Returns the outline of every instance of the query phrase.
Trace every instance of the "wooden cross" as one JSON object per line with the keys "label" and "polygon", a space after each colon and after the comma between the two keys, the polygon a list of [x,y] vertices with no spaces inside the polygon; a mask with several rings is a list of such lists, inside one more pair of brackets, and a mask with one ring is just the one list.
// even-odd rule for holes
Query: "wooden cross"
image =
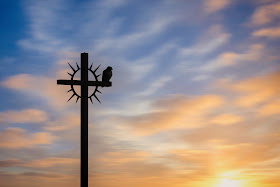
{"label": "wooden cross", "polygon": [[[81,174],[80,183],[81,187],[88,187],[88,97],[92,102],[91,97],[92,96],[93,96],[100,102],[96,96],[95,93],[96,91],[100,92],[97,90],[97,86],[108,87],[112,86],[112,83],[108,81],[109,82],[104,82],[98,81],[96,74],[95,76],[95,71],[99,68],[100,64],[94,71],[91,70],[92,64],[90,68],[88,68],[88,53],[81,53],[81,68],[77,65],[78,69],[76,70],[69,64],[72,69],[74,72],[74,74],[70,74],[72,78],[70,79],[72,80],[57,80],[57,84],[60,85],[71,85],[71,89],[74,93],[70,99],[68,101],[75,95],[77,95],[77,102],[80,97],[81,99],[81,158]],[[73,89],[73,85],[80,85],[81,87],[81,94],[80,96],[76,94],[76,93]],[[95,92],[89,97],[88,96],[88,86],[96,86]],[[80,70],[81,70],[81,80],[73,80],[74,75],[78,70]],[[90,71],[94,74],[96,81],[89,81],[88,78],[88,71]]]}

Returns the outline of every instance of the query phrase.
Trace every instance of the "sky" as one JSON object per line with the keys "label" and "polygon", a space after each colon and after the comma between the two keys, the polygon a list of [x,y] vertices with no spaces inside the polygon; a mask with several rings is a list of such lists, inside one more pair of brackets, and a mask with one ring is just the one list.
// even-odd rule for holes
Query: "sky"
{"label": "sky", "polygon": [[[113,66],[112,88],[99,88],[102,94],[96,93],[102,104],[95,100],[89,104],[89,186],[100,187],[207,187],[280,187],[280,181],[280,53],[280,2],[276,0],[69,0],[25,0],[0,1],[1,17],[0,48],[0,187],[75,187],[80,185],[80,104],[73,99],[67,102],[71,95],[69,86],[56,85],[56,79],[71,79],[67,73],[72,71],[68,64],[80,63],[80,53],[89,52],[89,63],[96,67],[100,64],[99,74],[108,66]],[[80,86],[74,86],[78,93]],[[89,74],[89,78],[93,81],[93,76]]]}

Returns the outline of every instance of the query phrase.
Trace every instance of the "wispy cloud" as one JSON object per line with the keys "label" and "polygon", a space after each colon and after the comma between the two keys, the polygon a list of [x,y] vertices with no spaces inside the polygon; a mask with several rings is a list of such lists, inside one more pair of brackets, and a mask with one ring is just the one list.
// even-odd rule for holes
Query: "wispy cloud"
{"label": "wispy cloud", "polygon": [[252,35],[258,37],[265,37],[274,39],[275,38],[279,38],[280,36],[280,27],[275,27],[271,28],[266,28],[255,31],[254,31]]}
{"label": "wispy cloud", "polygon": [[230,35],[230,34],[225,32],[221,25],[215,25],[213,26],[212,26],[201,36],[199,38],[197,42],[198,43],[196,43],[190,47],[180,49],[180,51],[179,52],[182,57],[186,57],[200,55],[205,55],[210,53],[214,51],[218,48],[222,46],[227,42],[229,41]]}
{"label": "wispy cloud", "polygon": [[279,81],[279,72],[277,71],[272,73],[260,76],[246,79],[239,82],[222,81],[220,85],[220,88],[225,88],[236,92],[241,95],[235,101],[235,102],[238,106],[247,107],[251,107],[266,103],[270,101],[274,102],[277,97],[278,97],[280,93],[279,91],[280,91],[277,85]]}
{"label": "wispy cloud", "polygon": [[275,1],[274,1],[271,3],[262,5],[257,8],[253,14],[251,18],[251,24],[256,25],[256,26],[263,25],[271,23],[276,20],[280,18],[279,17],[280,3]]}
{"label": "wispy cloud", "polygon": [[154,112],[150,112],[150,113],[132,117],[124,118],[126,124],[133,124],[132,126],[130,125],[135,133],[141,135],[147,135],[160,132],[165,131],[172,129],[189,128],[204,125],[205,121],[201,120],[201,116],[208,116],[209,112],[222,105],[223,101],[223,98],[218,96],[212,95],[206,95],[200,97],[190,98],[182,96],[173,97],[160,100],[156,102],[156,106],[160,108]]}
{"label": "wispy cloud", "polygon": [[225,8],[229,6],[231,2],[230,0],[205,0],[204,3],[204,11],[208,14],[216,12]]}
{"label": "wispy cloud", "polygon": [[222,68],[229,67],[242,63],[250,61],[258,61],[263,54],[263,52],[264,46],[260,44],[254,44],[250,46],[249,45],[249,49],[240,54],[235,52],[225,52],[221,54],[216,58],[212,60],[203,66],[197,69],[200,71],[205,71],[207,72],[216,71]]}
{"label": "wispy cloud", "polygon": [[44,111],[36,109],[25,109],[21,111],[10,111],[0,112],[0,123],[40,123],[44,122],[48,119],[47,115]]}
{"label": "wispy cloud", "polygon": [[51,135],[50,134],[45,132],[31,133],[26,132],[24,129],[18,128],[8,128],[3,131],[0,132],[1,141],[0,146],[1,148],[14,149],[21,148],[25,148],[32,147],[37,145],[52,144],[52,143],[55,138]]}
{"label": "wispy cloud", "polygon": [[262,115],[266,116],[279,115],[280,113],[280,101],[278,100],[271,102],[263,106],[259,109],[259,113]]}
{"label": "wispy cloud", "polygon": [[63,116],[64,117],[57,118],[54,120],[50,120],[45,124],[44,129],[48,131],[63,131],[71,129],[71,128],[79,126],[80,122],[79,115],[74,113],[74,114],[67,112],[67,115]]}
{"label": "wispy cloud", "polygon": [[236,115],[230,114],[220,114],[222,115],[215,116],[210,122],[215,124],[224,125],[230,125],[240,123],[242,121],[242,117]]}
{"label": "wispy cloud", "polygon": [[40,160],[25,161],[17,159],[1,160],[0,163],[0,167],[15,167],[32,168],[43,168],[56,167],[60,167],[68,165],[78,165],[79,161],[79,159],[68,158],[54,157],[48,157],[50,158],[38,159]]}
{"label": "wispy cloud", "polygon": [[[42,99],[46,101],[51,106],[55,108],[56,107],[62,107],[66,104],[65,103],[57,102],[65,99],[65,95],[63,93],[67,92],[67,88],[62,86],[58,87],[56,84],[56,77],[51,78],[48,76],[39,76],[28,74],[19,74],[12,76],[8,77],[4,80],[1,83],[2,86],[10,89],[22,92],[22,93],[30,95],[34,97],[39,100]],[[58,74],[60,74],[60,70],[58,70]]]}

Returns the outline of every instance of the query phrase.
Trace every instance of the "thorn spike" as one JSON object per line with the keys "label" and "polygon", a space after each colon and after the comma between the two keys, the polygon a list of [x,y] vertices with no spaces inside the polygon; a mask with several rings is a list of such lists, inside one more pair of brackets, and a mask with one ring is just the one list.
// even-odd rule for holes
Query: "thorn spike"
{"label": "thorn spike", "polygon": [[89,98],[90,100],[93,105],[93,103],[92,98],[90,96]]}
{"label": "thorn spike", "polygon": [[66,92],[68,92],[72,91],[72,87],[69,91]]}
{"label": "thorn spike", "polygon": [[95,73],[100,66],[101,64],[93,71]]}
{"label": "thorn spike", "polygon": [[75,72],[75,69],[69,64],[71,63],[68,63],[72,70]]}
{"label": "thorn spike", "polygon": [[77,95],[76,103],[77,103],[80,97],[78,96]]}
{"label": "thorn spike", "polygon": [[93,64],[92,63],[89,69],[91,69]]}
{"label": "thorn spike", "polygon": [[100,74],[96,76],[97,78],[102,74]]}
{"label": "thorn spike", "polygon": [[97,90],[95,91],[101,93],[103,93],[101,91]]}
{"label": "thorn spike", "polygon": [[77,62],[76,63],[78,70],[80,69],[80,68]]}
{"label": "thorn spike", "polygon": [[69,99],[67,102],[71,100],[73,97],[74,96],[76,95],[74,93]]}
{"label": "thorn spike", "polygon": [[67,72],[72,78],[73,75],[68,72]]}
{"label": "thorn spike", "polygon": [[93,95],[99,102],[100,103],[101,103],[97,96],[95,94]]}

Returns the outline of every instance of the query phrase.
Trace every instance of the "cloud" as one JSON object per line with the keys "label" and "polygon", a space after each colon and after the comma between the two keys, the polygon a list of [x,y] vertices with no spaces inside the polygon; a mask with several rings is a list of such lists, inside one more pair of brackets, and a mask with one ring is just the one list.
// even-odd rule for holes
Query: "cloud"
{"label": "cloud", "polygon": [[[176,160],[185,165],[187,165],[194,170],[206,170],[210,171],[209,176],[236,170],[239,172],[241,177],[247,178],[246,176],[251,174],[247,171],[252,169],[261,164],[263,171],[271,169],[276,166],[269,163],[278,159],[279,135],[279,131],[275,133],[275,128],[269,126],[265,131],[263,128],[263,123],[257,121],[255,115],[255,119],[247,119],[247,121],[243,123],[238,123],[231,126],[219,126],[215,125],[202,127],[181,132],[181,138],[189,145],[186,149],[170,150],[170,155],[171,159]],[[252,171],[252,173],[258,173],[258,171]],[[277,123],[273,124],[277,126]]]}
{"label": "cloud", "polygon": [[168,27],[174,20],[175,19],[171,17],[173,16],[163,19],[160,17],[156,17],[151,19],[140,27],[139,26],[140,29],[136,31],[129,33],[116,37],[105,37],[96,41],[96,45],[94,47],[94,51],[99,53],[103,52],[112,51],[117,51],[118,53],[122,52],[138,47],[142,44],[144,44],[148,42],[151,38],[156,37],[159,33],[164,32],[164,30],[168,28]]}
{"label": "cloud", "polygon": [[40,123],[44,122],[48,119],[47,115],[44,111],[36,109],[23,109],[25,110],[17,111],[10,111],[0,112],[0,123]]}
{"label": "cloud", "polygon": [[106,0],[99,2],[101,7],[106,8],[110,8],[108,9],[119,7],[126,4],[128,1],[129,0]]}
{"label": "cloud", "polygon": [[[224,122],[222,125],[209,122],[211,125],[190,129],[187,131],[176,134],[187,143],[194,149],[198,149],[198,150],[209,147],[215,148],[217,146],[223,146],[221,145],[227,146],[234,145],[238,146],[240,144],[252,143],[256,143],[256,139],[258,136],[252,132],[252,129],[256,127],[252,125],[250,120],[245,122],[245,121],[233,124],[224,125]],[[211,154],[211,150],[210,151]]]}
{"label": "cloud", "polygon": [[272,160],[278,157],[277,155],[273,154],[273,149],[275,149],[271,147],[266,144],[260,144],[242,144],[234,146],[226,146],[219,148],[220,155],[219,156],[221,159],[220,165],[221,169],[225,170],[229,170],[238,169],[241,167],[245,168],[249,167],[254,164],[259,163],[270,160]]}
{"label": "cloud", "polygon": [[223,45],[229,40],[230,36],[230,34],[225,32],[221,25],[213,25],[215,26],[211,26],[199,39],[193,46],[185,48],[181,48],[179,51],[179,54],[180,56],[185,58],[186,57],[198,55],[205,55],[212,52]]}
{"label": "cloud", "polygon": [[50,134],[45,132],[31,133],[27,133],[24,129],[18,128],[8,128],[0,132],[0,147],[3,148],[13,149],[24,148],[28,148],[33,147],[39,145],[43,145],[52,144],[52,143],[55,138]]}
{"label": "cloud", "polygon": [[[65,94],[69,89],[69,87],[63,86],[59,86],[56,84],[57,76],[39,76],[28,74],[19,74],[17,75],[11,76],[6,78],[6,79],[1,82],[1,86],[17,91],[19,91],[30,96],[35,96],[38,100],[43,99],[47,102],[46,103],[54,108],[61,108],[65,106],[65,102],[60,102],[67,99],[65,99]],[[61,74],[61,69],[59,69],[58,71],[57,69],[57,74]],[[67,74],[65,71],[65,75]],[[48,78],[51,77],[53,78]]]}
{"label": "cloud", "polygon": [[17,75],[10,77],[4,81],[3,81],[1,85],[8,88],[13,88],[18,90],[27,89],[32,87],[33,79],[31,75],[25,74],[21,74]]}
{"label": "cloud", "polygon": [[10,159],[6,160],[0,160],[0,168],[7,167],[13,167],[18,165],[22,162],[18,159]]}
{"label": "cloud", "polygon": [[145,161],[147,156],[149,156],[149,154],[144,152],[133,152],[125,151],[121,151],[119,152],[108,152],[104,154],[95,160],[96,161],[103,167],[102,165],[104,164],[104,166],[108,169],[111,167],[116,167],[120,166],[133,162]]}
{"label": "cloud", "polygon": [[188,97],[179,95],[172,97],[158,100],[155,105],[157,109],[153,112],[132,117],[121,118],[121,120],[125,120],[133,129],[136,134],[143,135],[147,135],[168,130],[172,129],[185,128],[196,127],[205,124],[205,121],[201,120],[208,114],[212,111],[221,106],[224,102],[223,98],[219,96],[215,95],[208,95],[197,97]]}
{"label": "cloud", "polygon": [[204,5],[203,3],[204,9],[204,11],[208,14],[210,14],[221,10],[224,9],[230,5],[231,1],[229,0],[204,0]]}
{"label": "cloud", "polygon": [[266,28],[258,30],[252,33],[254,34],[251,35],[258,37],[276,38],[279,38],[280,36],[280,27],[273,27],[271,28]]}
{"label": "cloud", "polygon": [[264,103],[271,101],[273,102],[280,94],[280,89],[278,85],[278,84],[280,80],[280,75],[279,71],[277,71],[269,74],[263,75],[256,77],[246,79],[236,83],[230,83],[230,84],[225,87],[227,87],[232,90],[243,94],[235,101],[238,106],[247,107],[251,107]]}
{"label": "cloud", "polygon": [[222,125],[229,125],[239,123],[242,121],[242,118],[239,116],[231,114],[223,114],[219,115],[213,118],[210,122],[215,124]]}
{"label": "cloud", "polygon": [[274,99],[276,100],[273,100],[269,103],[263,106],[259,109],[259,113],[264,116],[268,116],[279,115],[280,113],[280,100]]}
{"label": "cloud", "polygon": [[23,164],[23,166],[27,167],[38,168],[58,167],[72,166],[77,165],[80,163],[80,159],[76,158],[71,158],[53,157],[49,157],[47,158],[46,158],[38,160],[33,160],[29,162]]}
{"label": "cloud", "polygon": [[206,64],[205,64],[197,69],[199,71],[203,71],[207,72],[216,71],[222,68],[233,66],[239,64],[237,63],[252,62],[257,61],[263,54],[263,52],[264,46],[260,44],[254,44],[250,46],[249,49],[242,53],[230,52],[224,52],[217,57]]}
{"label": "cloud", "polygon": [[39,186],[43,187],[47,187],[51,186],[55,187],[64,186],[73,187],[79,185],[79,177],[74,175],[65,175],[55,172],[39,172],[37,171],[33,172],[28,171],[26,172],[14,172],[12,173],[0,172],[0,175],[1,185],[9,187],[17,186],[28,187],[26,186],[33,187]]}
{"label": "cloud", "polygon": [[[121,8],[131,4],[131,2],[126,0],[119,0],[113,1],[109,0],[103,1],[89,1],[81,3],[73,2],[67,2],[60,0],[56,2],[47,3],[43,2],[25,2],[28,17],[30,22],[29,33],[28,38],[22,39],[18,42],[19,46],[26,49],[37,50],[47,53],[54,53],[62,49],[68,51],[82,51],[87,50],[99,55],[119,54],[138,47],[149,42],[151,38],[155,38],[167,29],[170,24],[176,22],[176,14],[169,13],[171,9],[167,9],[165,3],[157,3],[156,7],[147,6],[145,9],[145,14],[138,14],[138,16],[132,16],[129,18],[116,14]],[[128,28],[124,29],[126,21],[133,22],[137,22],[137,24],[133,24]],[[80,25],[79,29],[75,28],[78,23]],[[101,31],[95,28],[106,28]],[[64,27],[59,26],[63,21]],[[73,12],[73,6],[77,8]],[[75,45],[78,43],[83,45]],[[69,16],[65,17],[66,13]]]}
{"label": "cloud", "polygon": [[146,96],[154,94],[155,92],[161,88],[168,82],[172,79],[170,76],[164,76],[160,78],[159,79],[154,81],[154,82],[150,84],[148,88],[139,94],[141,96]]}
{"label": "cloud", "polygon": [[[93,159],[90,163],[95,166],[94,172],[90,172],[89,181],[92,181],[95,185],[100,186],[106,185],[111,186],[119,186],[133,184],[133,186],[141,186],[143,183],[143,181],[150,181],[149,186],[157,184],[158,179],[166,176],[173,177],[172,168],[168,167],[167,164],[156,162],[150,159],[154,156],[146,152],[128,151],[124,150],[120,150],[116,152],[108,152],[104,154],[97,158]],[[121,180],[113,180],[117,178]],[[163,184],[167,182],[165,180]],[[111,178],[112,180],[107,181]]]}
{"label": "cloud", "polygon": [[280,3],[275,1],[272,3],[263,5],[257,8],[254,12],[251,18],[250,23],[253,25],[260,26],[258,25],[263,25],[271,23],[277,19],[279,19],[280,17],[279,13],[280,9]]}
{"label": "cloud", "polygon": [[50,131],[62,131],[69,130],[76,127],[80,125],[80,116],[77,114],[73,114],[69,112],[68,111],[67,116],[63,116],[55,119],[55,120],[52,121],[48,121],[44,127],[45,130]]}
{"label": "cloud", "polygon": [[[47,3],[42,1],[32,2],[27,1],[23,3],[24,7],[25,15],[28,21],[28,28],[26,38],[20,39],[17,43],[20,47],[24,49],[40,51],[46,53],[54,53],[62,49],[68,51],[74,51],[73,47],[69,44],[69,39],[68,41],[60,34],[64,33],[64,36],[70,34],[72,29],[74,29],[74,25],[78,22],[77,16],[78,17],[82,15],[76,16],[80,13],[75,10],[75,16],[71,14],[66,10],[71,7],[72,3],[66,4],[64,0],[58,0],[56,1],[51,1]],[[63,22],[64,26],[62,27],[59,25]],[[69,15],[66,17],[62,15],[68,14]]]}
{"label": "cloud", "polygon": [[53,157],[47,157],[49,158],[39,159],[37,160],[25,161],[17,159],[1,160],[0,163],[0,167],[16,167],[33,168],[40,168],[59,167],[64,167],[68,165],[78,165],[79,163],[79,159],[75,158],[71,158]]}
{"label": "cloud", "polygon": [[[168,42],[157,48],[152,52],[150,54],[132,61],[133,62],[124,62],[123,67],[123,69],[127,69],[127,73],[125,77],[122,79],[126,79],[127,76],[131,76],[130,77],[129,81],[133,84],[138,81],[143,81],[143,79],[147,77],[147,75],[153,71],[157,68],[160,69],[159,65],[154,62],[160,61],[163,59],[165,54],[170,52],[171,50],[175,48],[176,45],[170,42]],[[129,64],[128,66],[126,65]]]}

